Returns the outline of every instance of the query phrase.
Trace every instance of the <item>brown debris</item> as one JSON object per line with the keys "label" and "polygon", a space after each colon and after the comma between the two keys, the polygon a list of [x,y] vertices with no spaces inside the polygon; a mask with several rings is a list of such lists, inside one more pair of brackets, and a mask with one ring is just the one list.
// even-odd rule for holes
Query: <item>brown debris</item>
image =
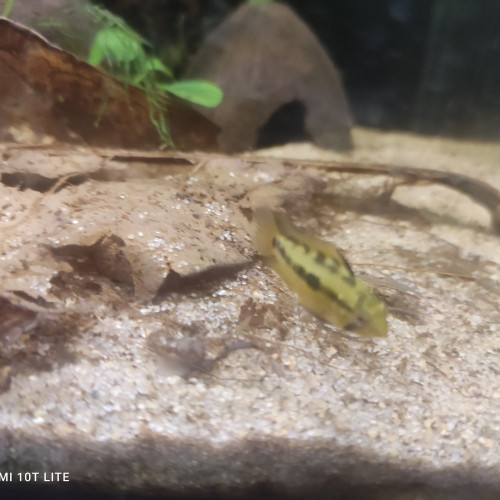
{"label": "brown debris", "polygon": [[5,354],[4,350],[9,346],[15,345],[24,333],[32,329],[37,325],[38,317],[38,313],[27,308],[14,304],[8,299],[4,297],[0,297],[0,335],[2,347],[2,354]]}
{"label": "brown debris", "polygon": [[101,236],[94,243],[87,245],[81,245],[73,244],[56,247],[49,247],[53,254],[66,261],[71,264],[76,271],[83,274],[96,274],[104,277],[113,282],[133,288],[133,273],[131,265],[126,255],[125,243],[122,238],[113,234]]}
{"label": "brown debris", "polygon": [[10,365],[6,365],[0,368],[0,394],[4,392],[6,392],[10,389],[11,381],[11,367]]}
{"label": "brown debris", "polygon": [[194,372],[208,373],[212,370],[218,362],[229,356],[232,352],[242,349],[258,349],[259,347],[251,342],[241,339],[207,338],[185,337],[177,339],[173,339],[159,331],[150,335],[148,339],[148,348],[157,355],[157,359],[162,368],[166,372],[184,377],[188,377]]}
{"label": "brown debris", "polygon": [[212,110],[199,110],[221,127],[220,143],[222,151],[231,153],[259,147],[259,132],[271,119],[278,120],[280,129],[291,121],[285,115],[280,123],[278,114],[288,111],[293,115],[304,112],[304,133],[316,144],[321,147],[343,150],[352,148],[350,132],[351,121],[339,74],[333,64],[315,36],[288,6],[274,2],[260,7],[246,2],[208,36],[197,55],[193,59],[185,76],[192,78],[204,78],[217,84],[224,90],[224,99],[218,107]]}
{"label": "brown debris", "polygon": [[12,373],[16,370],[18,360],[30,351],[36,352],[36,347],[30,347],[31,338],[36,337],[35,333],[43,322],[55,317],[53,314],[46,312],[46,309],[24,293],[11,293],[3,291],[0,297],[0,394],[9,391]]}

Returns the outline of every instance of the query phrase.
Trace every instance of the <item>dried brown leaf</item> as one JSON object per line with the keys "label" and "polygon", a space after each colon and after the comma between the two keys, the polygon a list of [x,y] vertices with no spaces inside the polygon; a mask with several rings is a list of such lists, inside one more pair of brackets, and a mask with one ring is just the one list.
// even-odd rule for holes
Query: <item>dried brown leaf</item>
{"label": "dried brown leaf", "polygon": [[131,265],[126,254],[125,243],[122,238],[113,234],[98,235],[95,242],[87,245],[65,245],[58,247],[49,247],[53,254],[70,263],[75,270],[82,274],[96,274],[104,277],[116,283],[129,287],[133,287],[133,273]]}
{"label": "dried brown leaf", "polygon": [[[161,142],[157,131],[150,118],[150,107],[144,92],[137,88],[123,84],[70,54],[52,45],[34,31],[6,19],[0,19],[0,116],[0,139],[26,143],[50,142],[56,139],[72,142],[76,141],[94,145],[133,147],[157,147]],[[183,101],[172,96],[169,100],[168,113],[170,132],[175,144],[182,149],[217,149],[216,143],[217,127]]]}

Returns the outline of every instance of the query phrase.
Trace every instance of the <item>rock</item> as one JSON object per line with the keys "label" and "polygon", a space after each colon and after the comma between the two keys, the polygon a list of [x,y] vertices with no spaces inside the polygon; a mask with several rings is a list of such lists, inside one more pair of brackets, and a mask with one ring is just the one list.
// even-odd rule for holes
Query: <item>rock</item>
{"label": "rock", "polygon": [[[236,152],[267,145],[287,142],[300,136],[311,139],[315,144],[323,148],[345,150],[351,148],[350,116],[339,73],[316,37],[288,6],[278,3],[272,3],[260,6],[247,3],[239,8],[225,21],[209,35],[188,67],[186,78],[202,78],[214,82],[224,90],[224,100],[217,108],[210,110],[199,110],[222,128],[219,141],[223,152]],[[285,126],[289,129],[289,133],[271,142],[266,136]]]}

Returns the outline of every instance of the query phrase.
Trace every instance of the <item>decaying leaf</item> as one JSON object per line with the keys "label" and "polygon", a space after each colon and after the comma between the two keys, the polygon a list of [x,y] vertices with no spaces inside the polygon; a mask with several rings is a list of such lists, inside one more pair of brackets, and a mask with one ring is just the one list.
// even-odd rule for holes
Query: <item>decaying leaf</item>
{"label": "decaying leaf", "polygon": [[[254,252],[249,235],[253,208],[263,202],[279,205],[284,198],[306,201],[325,187],[323,182],[312,182],[309,170],[305,169],[291,176],[277,163],[253,165],[245,161],[216,158],[205,161],[200,168],[197,156],[166,159],[166,164],[144,163],[134,168],[126,168],[116,160],[117,154],[103,158],[90,151],[88,157],[79,148],[21,148],[4,148],[3,173],[11,180],[16,176],[24,184],[0,183],[0,192],[4,201],[0,215],[4,237],[0,247],[9,257],[0,264],[0,279],[5,290],[17,290],[59,308],[67,299],[73,303],[79,295],[88,302],[91,289],[103,301],[102,288],[108,279],[117,293],[106,294],[112,302],[119,300],[120,289],[133,287],[136,300],[150,301],[154,296],[159,303],[172,291],[186,293],[209,289],[233,278],[251,262]],[[47,192],[40,185],[40,177],[53,184]],[[72,183],[67,180],[80,175],[80,182]],[[71,278],[71,273],[80,276],[80,281]],[[107,278],[100,281],[91,276]],[[77,171],[81,159],[81,174]],[[214,189],[215,181],[221,189]],[[44,192],[33,191],[37,187]]]}
{"label": "decaying leaf", "polygon": [[84,245],[78,245],[74,244],[57,247],[49,247],[53,254],[71,264],[74,270],[82,274],[96,274],[105,277],[111,281],[133,289],[133,273],[131,265],[126,254],[125,243],[123,239],[113,234],[107,234],[102,236],[98,236],[95,242]]}
{"label": "decaying leaf", "polygon": [[263,304],[257,304],[253,299],[249,298],[240,308],[238,320],[238,330],[242,332],[246,329],[257,329],[266,326],[266,314],[269,307]]}
{"label": "decaying leaf", "polygon": [[12,297],[9,299],[4,297],[0,297],[0,337],[1,353],[4,357],[7,352],[14,348],[20,340],[22,335],[36,327],[38,320],[39,313],[31,309],[17,305],[12,303]]}
{"label": "decaying leaf", "polygon": [[12,369],[27,352],[38,351],[37,342],[32,340],[41,326],[48,323],[59,315],[41,304],[37,304],[32,298],[23,293],[17,292],[11,293],[3,291],[0,297],[0,393],[9,391]]}
{"label": "decaying leaf", "polygon": [[[54,46],[33,31],[6,19],[0,19],[0,119],[0,139],[26,143],[52,142],[56,139],[69,142],[83,142],[94,145],[137,147],[157,147],[161,142],[157,131],[150,118],[150,106],[143,91],[131,86],[126,86],[110,76]],[[168,117],[171,135],[177,147],[183,149],[217,149],[216,142],[217,127],[178,98],[170,97],[168,108]]]}

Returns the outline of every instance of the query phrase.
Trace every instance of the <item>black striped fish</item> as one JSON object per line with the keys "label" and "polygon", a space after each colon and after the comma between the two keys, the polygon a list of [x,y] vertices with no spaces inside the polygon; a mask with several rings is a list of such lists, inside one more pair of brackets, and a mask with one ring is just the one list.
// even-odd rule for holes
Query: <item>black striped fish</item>
{"label": "black striped fish", "polygon": [[378,299],[368,285],[355,276],[348,263],[334,245],[301,233],[282,214],[273,212],[267,208],[258,208],[255,213],[257,228],[254,245],[260,254],[267,257],[266,261],[284,280],[287,284],[298,296],[303,306],[324,320],[328,322],[364,337],[386,337],[388,329],[386,305]]}

